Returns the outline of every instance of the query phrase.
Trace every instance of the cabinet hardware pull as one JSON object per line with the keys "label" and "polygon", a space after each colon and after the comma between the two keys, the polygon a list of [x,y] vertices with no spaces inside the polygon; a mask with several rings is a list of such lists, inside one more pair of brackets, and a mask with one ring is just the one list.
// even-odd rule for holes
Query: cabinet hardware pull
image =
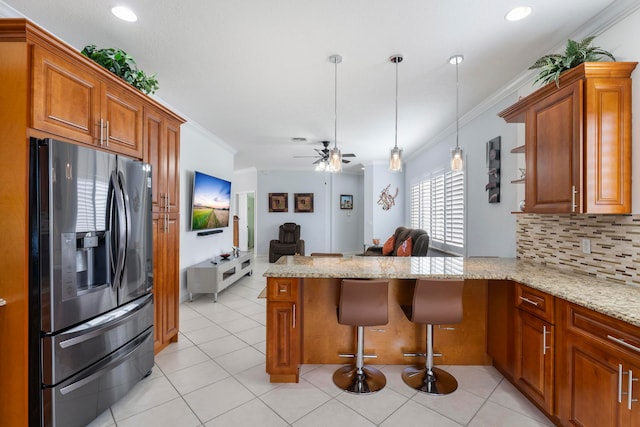
{"label": "cabinet hardware pull", "polygon": [[109,122],[110,121],[106,120],[106,132],[105,139],[107,148],[109,145]]}
{"label": "cabinet hardware pull", "polygon": [[634,399],[633,396],[633,383],[634,381],[638,381],[638,378],[633,378],[633,373],[631,369],[629,369],[628,373],[629,377],[628,384],[628,409],[631,410],[632,408],[632,403],[638,401],[638,399]]}
{"label": "cabinet hardware pull", "polygon": [[615,342],[639,353],[640,353],[640,348],[633,345],[624,341],[624,339],[617,338],[613,336],[607,334],[607,338]]}
{"label": "cabinet hardware pull", "polygon": [[538,305],[538,303],[525,297],[520,296],[519,298],[524,301],[537,307]]}
{"label": "cabinet hardware pull", "polygon": [[547,329],[546,325],[543,325],[543,341],[542,345],[543,349],[543,355],[546,355],[546,351],[547,349],[551,349],[551,346],[547,346],[546,339],[547,334],[551,334],[551,331],[547,331]]}
{"label": "cabinet hardware pull", "polygon": [[295,329],[296,327],[296,305],[294,302],[292,313],[293,313],[292,320],[292,328]]}
{"label": "cabinet hardware pull", "polygon": [[572,212],[575,212],[577,207],[576,202],[576,198],[577,190],[575,185],[573,186],[572,187]]}
{"label": "cabinet hardware pull", "polygon": [[99,143],[101,147],[103,144],[103,137],[104,121],[101,117],[99,128],[100,126],[99,139]]}
{"label": "cabinet hardware pull", "polygon": [[621,403],[622,401],[622,378],[623,374],[622,369],[622,364],[619,364],[618,375],[618,403]]}
{"label": "cabinet hardware pull", "polygon": [[448,331],[454,331],[457,329],[454,327],[443,327],[442,325],[438,325],[438,329]]}
{"label": "cabinet hardware pull", "polygon": [[166,207],[165,207],[167,212],[169,212],[170,208],[170,193],[167,193],[166,196]]}

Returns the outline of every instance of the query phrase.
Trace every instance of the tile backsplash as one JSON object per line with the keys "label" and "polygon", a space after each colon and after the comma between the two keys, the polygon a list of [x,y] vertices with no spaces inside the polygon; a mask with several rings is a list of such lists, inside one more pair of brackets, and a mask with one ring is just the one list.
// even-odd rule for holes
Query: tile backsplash
{"label": "tile backsplash", "polygon": [[[579,214],[553,215],[517,214],[517,258],[541,263],[561,269],[640,287],[640,215],[593,215]],[[590,239],[591,254],[582,253],[582,239]]]}

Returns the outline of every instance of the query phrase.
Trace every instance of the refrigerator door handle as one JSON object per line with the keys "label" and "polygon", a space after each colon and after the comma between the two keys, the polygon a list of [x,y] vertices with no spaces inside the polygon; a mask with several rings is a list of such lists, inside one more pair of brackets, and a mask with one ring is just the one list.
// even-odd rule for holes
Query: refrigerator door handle
{"label": "refrigerator door handle", "polygon": [[[129,244],[131,240],[131,202],[125,190],[127,188],[124,176],[120,171],[118,177],[121,191],[121,195],[123,203],[124,211],[124,215],[120,219],[124,221],[124,223],[121,222],[121,226],[125,231],[125,237],[124,244],[121,246],[123,263],[122,261],[122,267],[123,269],[126,262],[126,256]],[[119,288],[122,288],[123,284],[121,280]]]}
{"label": "refrigerator door handle", "polygon": [[114,278],[113,282],[115,287],[120,287],[120,277],[124,268],[124,262],[126,242],[126,214],[123,195],[119,180],[115,171],[111,175],[111,180],[114,191],[114,198],[116,202],[116,205],[114,214],[117,215],[117,235],[115,244],[117,245],[117,257],[114,274]]}
{"label": "refrigerator door handle", "polygon": [[122,350],[123,354],[117,355],[114,359],[110,360],[105,364],[99,364],[88,369],[88,372],[80,379],[60,389],[60,393],[63,395],[70,393],[104,375],[134,356],[137,349],[153,331],[149,330],[125,346]]}

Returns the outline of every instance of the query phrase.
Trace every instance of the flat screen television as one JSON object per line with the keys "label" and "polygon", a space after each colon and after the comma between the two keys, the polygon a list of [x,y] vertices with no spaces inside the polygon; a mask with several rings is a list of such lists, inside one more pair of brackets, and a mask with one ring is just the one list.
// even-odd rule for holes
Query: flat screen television
{"label": "flat screen television", "polygon": [[191,231],[215,229],[229,226],[231,185],[231,182],[201,172],[195,171],[193,183],[192,200]]}

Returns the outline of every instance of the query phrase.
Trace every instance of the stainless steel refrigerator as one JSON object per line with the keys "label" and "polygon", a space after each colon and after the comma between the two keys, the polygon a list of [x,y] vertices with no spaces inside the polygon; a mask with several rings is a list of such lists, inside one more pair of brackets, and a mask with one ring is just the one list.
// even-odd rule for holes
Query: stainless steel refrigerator
{"label": "stainless steel refrigerator", "polygon": [[145,163],[82,146],[49,139],[32,139],[30,146],[30,254],[29,395],[30,425],[55,426],[84,426],[122,397],[138,382],[151,372],[153,364],[153,263],[151,205],[151,167]]}

